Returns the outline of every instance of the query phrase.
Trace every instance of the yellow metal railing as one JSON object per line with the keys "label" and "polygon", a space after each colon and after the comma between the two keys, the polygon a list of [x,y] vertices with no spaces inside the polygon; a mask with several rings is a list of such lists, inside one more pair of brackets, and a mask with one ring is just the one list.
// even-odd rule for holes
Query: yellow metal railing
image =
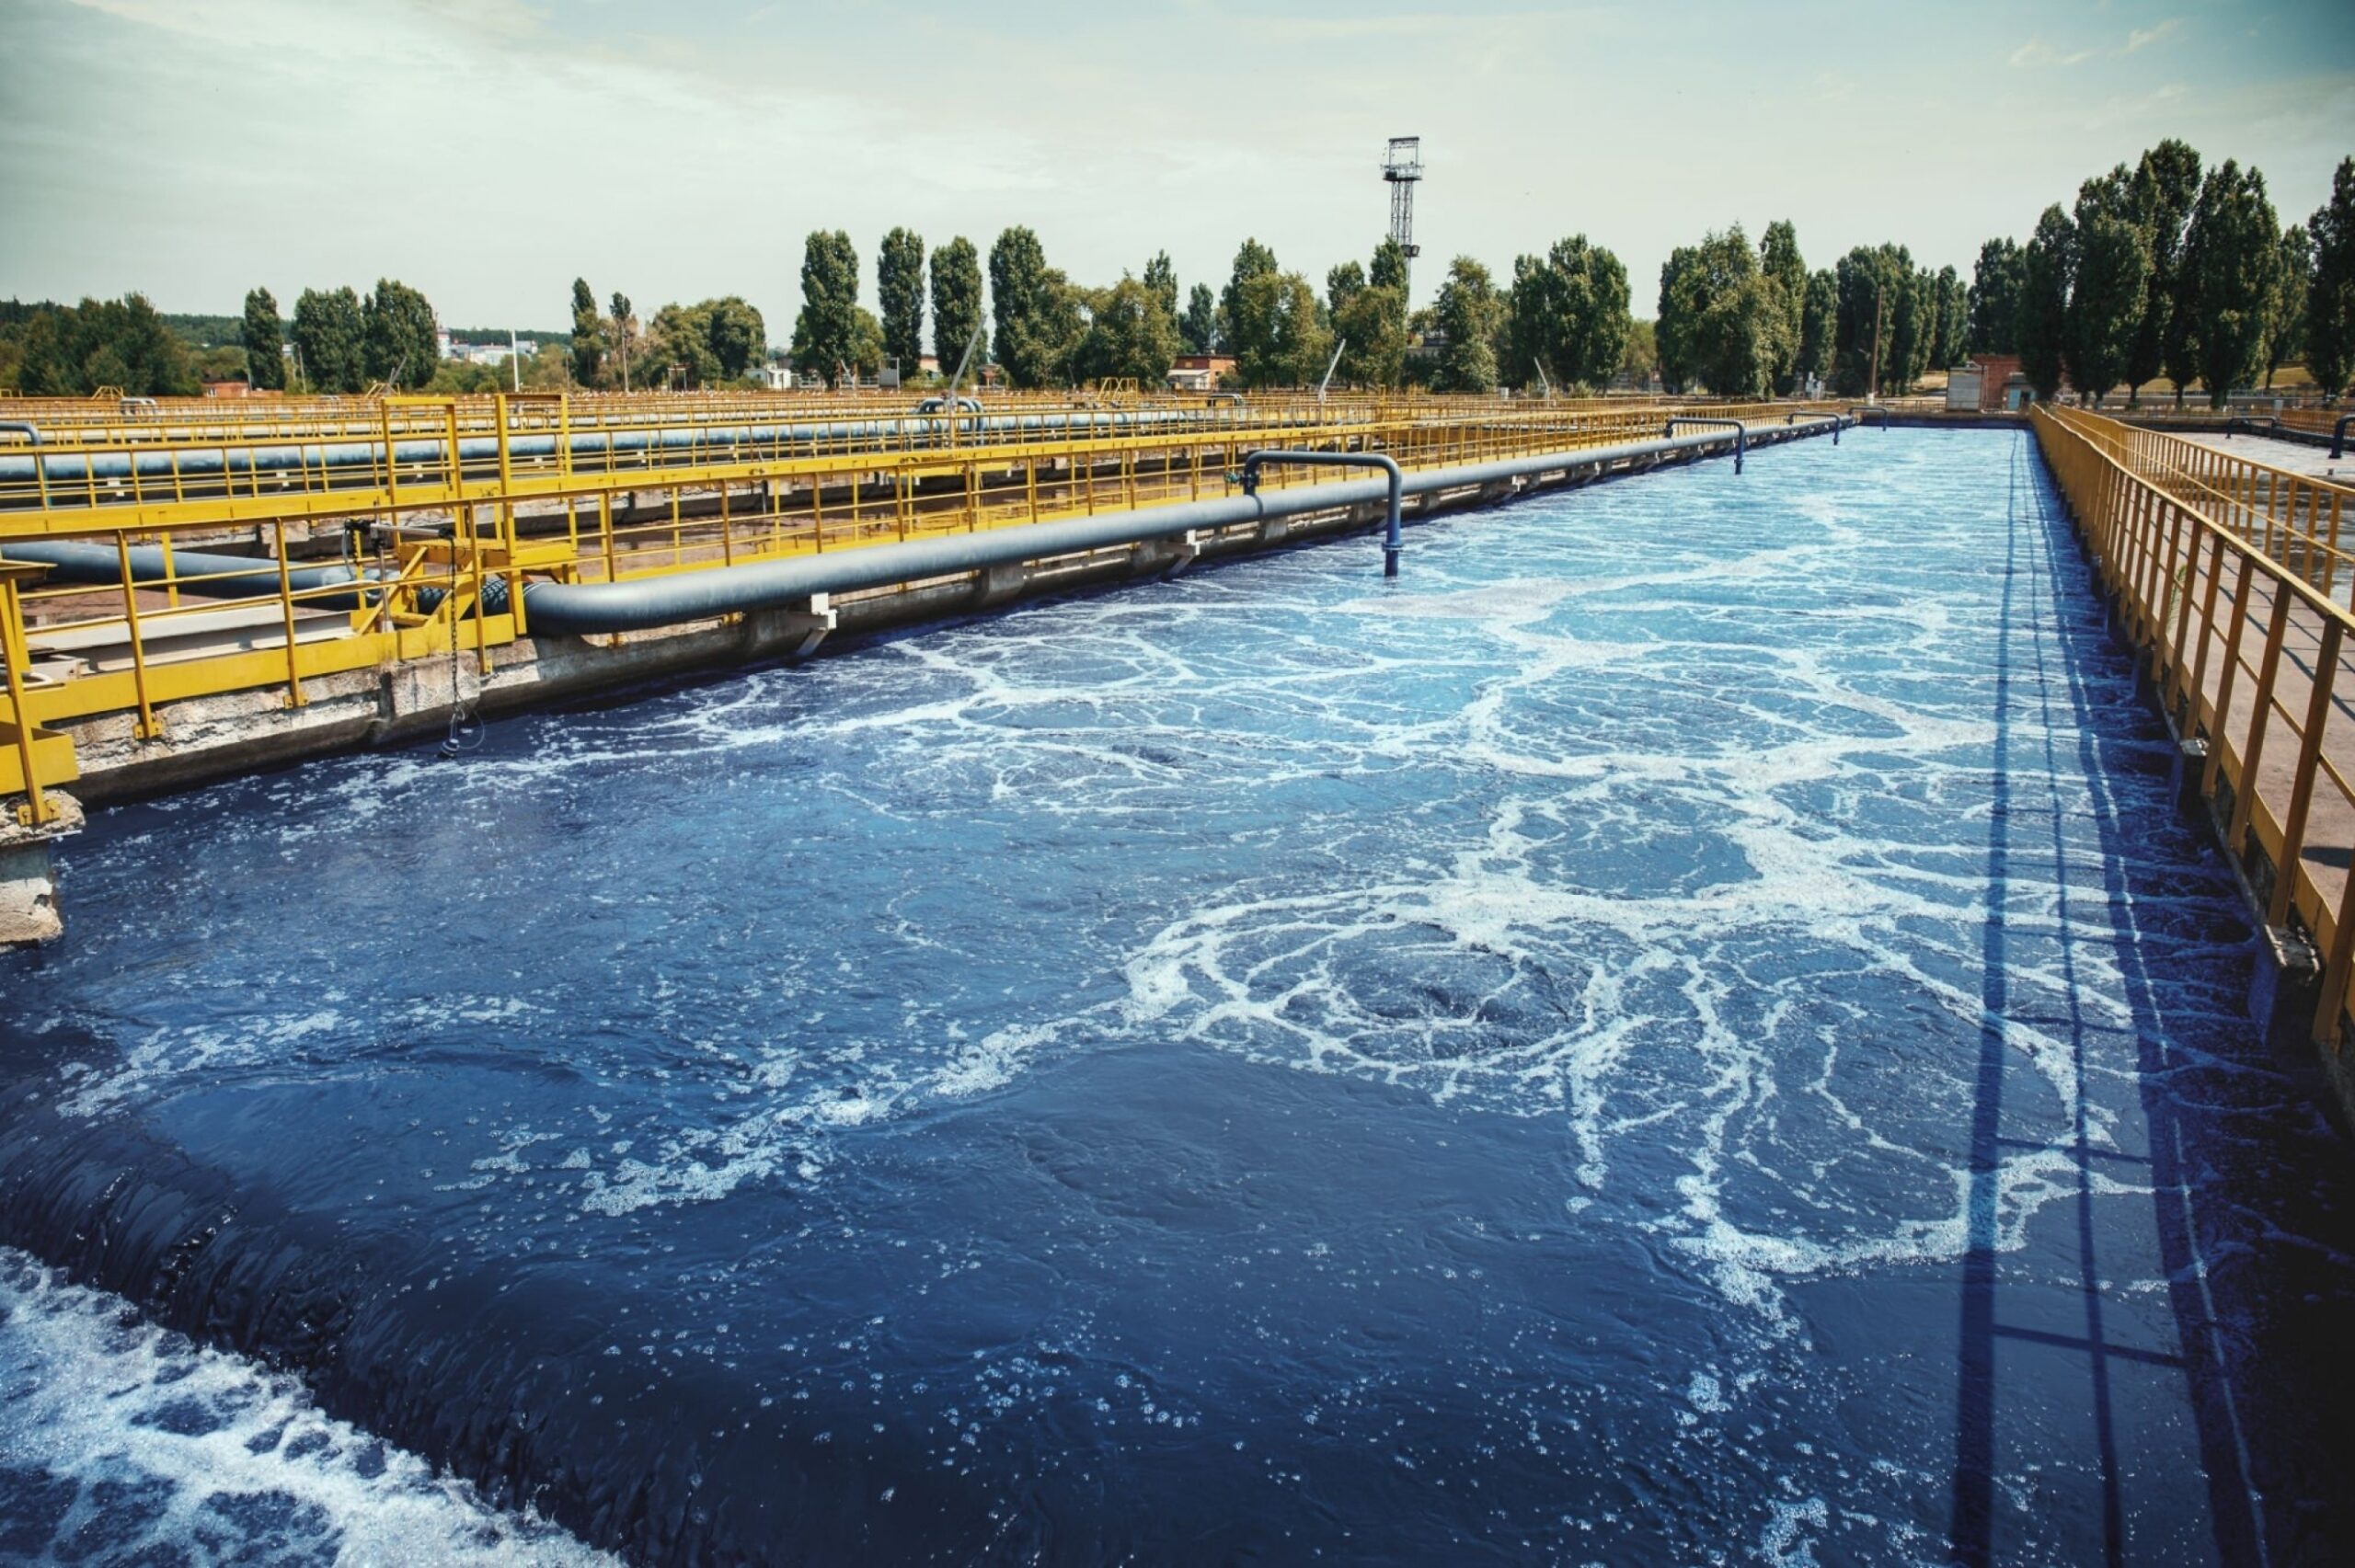
{"label": "yellow metal railing", "polygon": [[[1044,432],[995,430],[955,443],[779,441],[764,449],[704,441],[661,410],[607,411],[677,435],[672,462],[642,467],[580,463],[568,440],[539,454],[515,451],[513,433],[581,429],[571,398],[373,399],[373,455],[329,483],[312,464],[262,485],[231,475],[208,494],[133,477],[104,495],[91,479],[0,509],[0,557],[15,537],[98,544],[120,564],[107,582],[9,579],[5,605],[7,773],[36,787],[73,777],[71,742],[42,727],[124,713],[141,740],[161,738],[174,702],[277,686],[290,707],[310,701],[309,685],[341,673],[465,652],[488,674],[493,649],[528,632],[527,580],[615,581],[1223,495],[1246,452],[1264,446],[1382,451],[1410,470],[1441,468],[1653,438],[1677,406],[1775,425],[1821,405],[1653,405],[1621,399],[1273,399],[1239,416],[1228,406],[1143,430],[1084,417]],[[37,455],[205,451],[201,441],[106,444],[95,439],[40,445]],[[1281,489],[1347,482],[1334,470],[1282,467],[1266,477]],[[341,561],[365,581],[299,587],[298,569]],[[469,421],[496,437],[486,452],[453,460]],[[256,592],[228,599],[201,591],[225,577]],[[133,570],[132,549],[151,544],[163,565]],[[193,560],[226,553],[241,557],[233,568]]]}
{"label": "yellow metal railing", "polygon": [[2166,491],[2294,571],[2326,598],[2342,599],[2355,585],[2355,536],[2342,540],[2342,525],[2355,524],[2355,487],[2258,462],[2212,445],[2164,431],[2135,427],[2078,410],[2062,408],[2051,411],[2062,423],[2096,443],[2131,472]]}
{"label": "yellow metal railing", "polygon": [[2258,899],[2269,925],[2303,927],[2322,957],[2322,994],[2313,1024],[2315,1038],[2336,1042],[2346,1024],[2350,966],[2355,966],[2355,881],[2347,863],[2355,841],[2355,730],[2335,699],[2353,615],[2315,585],[2303,545],[2284,550],[2284,540],[2316,544],[2314,532],[2255,526],[2265,511],[2232,469],[2179,466],[2183,454],[2151,447],[2146,433],[2090,414],[2037,406],[2032,426],[2178,736],[2204,747],[2199,784],[2231,857]]}

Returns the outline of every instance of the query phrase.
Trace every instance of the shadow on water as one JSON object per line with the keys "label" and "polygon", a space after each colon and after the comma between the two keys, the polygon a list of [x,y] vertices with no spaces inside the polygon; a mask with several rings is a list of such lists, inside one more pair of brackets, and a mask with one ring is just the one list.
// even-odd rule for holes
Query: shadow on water
{"label": "shadow on water", "polygon": [[[1951,1560],[1974,1566],[2006,1560],[1997,1514],[2006,1387],[1998,1367],[1999,1341],[2059,1351],[2084,1368],[2097,1471],[2103,1561],[2130,1561],[2112,1375],[2120,1361],[2179,1370],[2188,1384],[2217,1557],[2236,1565],[2336,1562],[2355,1536],[2355,1516],[2330,1457],[2354,1451],[2355,1426],[2327,1392],[2345,1377],[2343,1270],[2348,1147],[2316,1109],[2315,1075],[2270,1059],[2254,1025],[2202,1036],[2171,1014],[2168,989],[2150,967],[2133,872],[2152,829],[2148,803],[2120,800],[2120,778],[2148,771],[2165,731],[2136,697],[2132,665],[2114,641],[2084,568],[2071,521],[2023,436],[2015,445],[1993,692],[1995,722],[1981,1039],[1970,1140],[1949,1542]],[[2074,1093],[2064,1139],[2007,1135],[2004,1094],[2010,996],[2007,910],[2042,849],[2023,826],[2041,810],[2051,819],[2051,863]],[[2004,1322],[1997,1246],[2005,1150],[2050,1150],[2058,1141],[2072,1163],[2082,1336]],[[2135,1032],[2148,1156],[2095,1146],[2087,1121],[2085,995],[2079,983],[2075,918],[2102,920]],[[2104,1176],[2150,1186],[2178,1354],[2160,1353],[2105,1332],[2103,1269],[2096,1250],[2095,1196]],[[2074,732],[2100,849],[2102,898],[2072,898],[2060,799],[2028,807],[2016,792],[2060,773],[2054,736]],[[2014,702],[2038,703],[2044,757],[2017,756]],[[2015,607],[2050,631],[2020,652]],[[2175,823],[2188,854],[2214,855]],[[2018,604],[2028,583],[2040,585],[2035,603]],[[2050,711],[2063,690],[2068,712]]]}

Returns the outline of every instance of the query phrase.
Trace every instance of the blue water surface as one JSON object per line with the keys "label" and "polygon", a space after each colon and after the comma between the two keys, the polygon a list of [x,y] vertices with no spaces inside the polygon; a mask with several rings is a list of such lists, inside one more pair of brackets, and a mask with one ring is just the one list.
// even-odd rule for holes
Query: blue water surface
{"label": "blue water surface", "polygon": [[[462,764],[417,750],[345,757],[99,814],[64,854],[65,942],[1,964],[0,1237],[132,1298],[170,1325],[301,1375],[332,1413],[641,1561],[2326,1562],[2350,1539],[2330,1454],[2348,1432],[2315,1391],[2354,1299],[2345,1143],[2244,1021],[2255,946],[2223,866],[2170,808],[2165,738],[2139,700],[2030,441],[2016,433],[1868,431],[1465,514],[1415,530],[1396,584],[1362,538],[877,640],[806,666],[726,676],[498,723]],[[0,1453],[19,1488],[98,1483],[0,1414]]]}

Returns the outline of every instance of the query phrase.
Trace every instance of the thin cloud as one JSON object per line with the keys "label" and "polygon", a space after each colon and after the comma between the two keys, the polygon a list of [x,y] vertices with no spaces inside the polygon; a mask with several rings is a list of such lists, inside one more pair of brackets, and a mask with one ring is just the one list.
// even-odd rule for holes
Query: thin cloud
{"label": "thin cloud", "polygon": [[2182,17],[2167,18],[2149,29],[2138,29],[2130,32],[2124,52],[2132,53],[2151,44],[2164,40],[2180,30],[2184,24]]}
{"label": "thin cloud", "polygon": [[2009,64],[2015,68],[2060,67],[2073,66],[2093,57],[2095,51],[2084,50],[2064,53],[2039,35],[2031,38],[2009,56]]}

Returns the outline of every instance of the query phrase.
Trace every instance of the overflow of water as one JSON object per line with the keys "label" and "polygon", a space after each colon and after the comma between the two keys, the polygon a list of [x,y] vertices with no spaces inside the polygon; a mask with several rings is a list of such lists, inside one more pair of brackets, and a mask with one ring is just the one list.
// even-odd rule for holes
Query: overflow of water
{"label": "overflow of water", "polygon": [[554,1551],[528,1507],[631,1558],[1493,1561],[2294,1561],[2349,1537],[2349,1503],[2325,1482],[2347,1429],[2310,1391],[2354,1297],[2344,1145],[2241,1018],[2253,942],[2223,868],[2169,809],[2164,736],[2143,714],[2026,436],[1876,431],[1520,503],[1419,529],[1394,585],[1361,546],[1320,547],[875,641],[802,669],[734,675],[500,724],[462,766],[417,750],[340,758],[100,814],[63,856],[68,938],[0,963],[0,1238],[227,1352],[203,1376],[253,1381],[190,1440],[300,1424],[338,1456],[386,1438],[463,1477],[325,1486],[279,1441],[226,1481],[152,1448],[156,1396],[125,1402],[119,1445],[59,1381],[120,1377],[129,1328],[23,1259],[0,1268],[0,1381],[78,1412],[70,1442],[0,1410],[0,1488],[56,1504],[19,1549],[52,1552],[130,1452],[175,1517],[238,1520],[288,1468],[248,1538],[366,1539],[379,1493],[464,1512],[484,1552]]}

